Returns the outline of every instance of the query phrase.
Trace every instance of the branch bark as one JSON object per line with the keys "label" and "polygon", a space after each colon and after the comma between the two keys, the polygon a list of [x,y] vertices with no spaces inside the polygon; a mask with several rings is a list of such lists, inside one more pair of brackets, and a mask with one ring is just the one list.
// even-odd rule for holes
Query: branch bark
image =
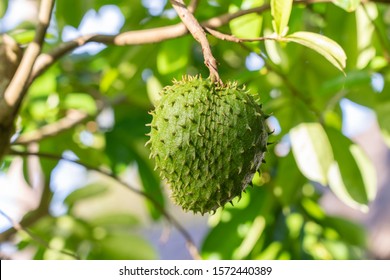
{"label": "branch bark", "polygon": [[198,41],[201,45],[204,58],[204,63],[208,68],[210,73],[210,77],[212,81],[222,84],[222,82],[219,76],[218,71],[217,62],[212,53],[211,48],[207,39],[206,34],[201,26],[197,20],[193,15],[187,8],[183,0],[171,0],[170,2],[177,13],[186,27],[190,32],[196,41]]}
{"label": "branch bark", "polygon": [[18,66],[4,92],[0,96],[0,160],[8,149],[10,142],[9,140],[13,132],[13,124],[23,98],[29,86],[28,82],[35,62],[41,51],[47,29],[49,25],[52,11],[54,4],[54,0],[42,0],[40,4],[38,15],[38,23],[34,40],[28,46]]}
{"label": "branch bark", "polygon": [[54,4],[54,0],[41,0],[38,16],[38,24],[36,30],[36,34],[34,39],[28,46],[24,54],[20,64],[14,76],[6,90],[4,94],[4,100],[10,108],[14,108],[12,114],[7,117],[13,118],[27,89],[27,81],[29,80],[31,72],[33,68],[34,63],[41,51],[45,35],[50,22],[51,15]]}
{"label": "branch bark", "polygon": [[12,143],[18,145],[18,144],[23,145],[29,144],[34,142],[38,142],[49,137],[55,136],[64,131],[68,130],[85,121],[90,117],[87,113],[77,110],[69,110],[66,115],[66,116],[53,123],[42,126],[40,129],[23,134]]}

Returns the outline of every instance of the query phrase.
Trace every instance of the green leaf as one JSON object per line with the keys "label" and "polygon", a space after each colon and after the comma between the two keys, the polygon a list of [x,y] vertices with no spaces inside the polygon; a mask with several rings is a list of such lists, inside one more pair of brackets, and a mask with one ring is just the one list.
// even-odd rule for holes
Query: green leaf
{"label": "green leaf", "polygon": [[346,60],[347,58],[345,53],[341,46],[331,39],[325,36],[315,33],[303,31],[299,31],[291,34],[283,38],[283,41],[294,42],[305,46],[312,49],[323,56],[338,69],[343,72],[346,65]]}
{"label": "green leaf", "polygon": [[332,128],[327,128],[326,131],[330,141],[335,159],[329,170],[328,176],[329,186],[338,198],[346,204],[362,211],[367,211],[367,204],[374,199],[376,192],[376,177],[375,170],[372,164],[364,154],[361,148],[346,137],[340,132]]}
{"label": "green leaf", "polygon": [[332,2],[336,5],[340,7],[348,12],[352,12],[355,11],[360,4],[360,0],[332,0]]}
{"label": "green leaf", "polygon": [[292,8],[293,0],[286,0],[282,1],[278,0],[271,0],[270,4],[271,6],[271,13],[273,18],[273,22],[272,22],[274,30],[277,34],[283,36],[287,33],[288,29],[288,23],[290,16]]}
{"label": "green leaf", "polygon": [[98,183],[94,183],[81,188],[74,191],[65,198],[64,203],[70,206],[81,200],[104,194],[108,189],[107,185],[103,185]]}
{"label": "green leaf", "polygon": [[8,0],[2,0],[0,3],[0,18],[2,18],[5,14],[7,10],[8,6]]}
{"label": "green leaf", "polygon": [[375,111],[377,116],[378,123],[380,128],[383,139],[387,146],[390,147],[390,102],[386,102],[380,104],[375,107]]}
{"label": "green leaf", "polygon": [[333,156],[332,149],[327,136],[321,124],[317,123],[303,123],[290,130],[290,137],[294,156],[298,166],[303,175],[310,180],[326,185],[327,183],[327,178],[328,170],[333,161]]}

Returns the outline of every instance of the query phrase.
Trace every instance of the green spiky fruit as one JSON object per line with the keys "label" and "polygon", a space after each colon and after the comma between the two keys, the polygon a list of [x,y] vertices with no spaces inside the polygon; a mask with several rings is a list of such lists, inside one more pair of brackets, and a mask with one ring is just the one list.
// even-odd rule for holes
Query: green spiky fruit
{"label": "green spiky fruit", "polygon": [[268,132],[265,122],[266,117],[259,106],[248,92],[232,83],[221,86],[201,77],[186,77],[179,81],[175,81],[173,85],[165,87],[161,93],[162,97],[152,114],[151,130],[150,135],[151,155],[155,160],[156,167],[171,188],[173,200],[185,210],[191,210],[195,213],[204,213],[214,211],[237,196],[241,197],[241,193],[251,181],[254,174],[259,167],[263,159],[267,144]]}

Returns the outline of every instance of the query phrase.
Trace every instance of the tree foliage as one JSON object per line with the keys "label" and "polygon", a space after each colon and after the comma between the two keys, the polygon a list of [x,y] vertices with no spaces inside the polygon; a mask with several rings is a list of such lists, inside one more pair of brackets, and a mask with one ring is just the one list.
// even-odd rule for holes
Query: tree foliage
{"label": "tree foliage", "polygon": [[[142,197],[151,219],[157,222],[164,219],[176,227],[186,240],[194,258],[247,259],[357,259],[366,257],[366,233],[362,226],[344,218],[326,214],[319,202],[327,187],[346,205],[367,212],[377,192],[376,171],[363,149],[343,132],[342,102],[348,100],[371,109],[376,115],[385,142],[390,146],[390,41],[390,6],[379,1],[323,1],[205,0],[186,3],[188,10],[193,12],[196,24],[181,21],[173,8],[178,1],[94,1],[58,0],[55,5],[50,24],[24,22],[8,31],[0,41],[0,140],[1,172],[7,175],[21,158],[25,180],[32,187],[43,189],[37,208],[29,210],[20,222],[13,220],[13,227],[0,234],[0,242],[10,242],[20,251],[33,248],[33,259],[79,258],[84,259],[148,259],[159,258],[152,245],[136,231],[142,225],[137,214],[118,210],[102,211],[91,217],[80,217],[76,207],[80,202],[105,196],[115,183]],[[167,190],[156,172],[145,143],[151,118],[149,114],[161,88],[186,74],[211,76],[222,81],[236,81],[258,95],[264,111],[272,115],[268,125],[276,130],[270,138],[273,143],[266,156],[266,162],[253,179],[253,188],[248,188],[241,200],[221,209],[209,217],[210,228],[200,247],[195,249],[190,233],[170,214]],[[52,189],[54,172],[64,161],[83,166],[92,176],[89,180],[80,178],[79,187],[63,198],[64,210],[60,215],[52,213],[53,198],[58,194]],[[84,33],[87,17],[105,17],[121,26],[118,34]],[[138,188],[123,178],[131,166],[136,167],[142,188]],[[41,0],[40,16],[54,2]],[[0,16],[5,13],[9,1],[1,1]],[[208,58],[214,58],[219,63],[211,67]],[[207,36],[207,42],[202,41],[199,29]],[[6,209],[1,206],[1,214],[9,219]],[[96,44],[101,50],[84,48]],[[9,96],[16,96],[15,103],[9,103]],[[205,53],[205,43],[210,49],[212,54]],[[39,160],[32,163],[33,155],[39,155]],[[77,37],[65,40],[66,33]],[[160,10],[151,3],[162,3]]]}

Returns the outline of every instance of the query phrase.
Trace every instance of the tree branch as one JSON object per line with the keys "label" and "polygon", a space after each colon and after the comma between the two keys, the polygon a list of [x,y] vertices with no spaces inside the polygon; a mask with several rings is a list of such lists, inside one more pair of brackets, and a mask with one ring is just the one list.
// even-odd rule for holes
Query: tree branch
{"label": "tree branch", "polygon": [[[61,44],[53,49],[49,53],[41,54],[37,59],[29,83],[30,83],[59,59],[63,56],[75,49],[84,45],[90,42],[95,42],[119,46],[158,43],[163,41],[180,37],[187,34],[188,30],[183,22],[177,24],[163,27],[154,28],[143,30],[128,31],[115,35],[107,35],[93,34],[81,36],[73,40]],[[201,26],[213,29],[215,29],[227,24],[234,19],[252,13],[262,13],[270,8],[269,4],[264,4],[264,5],[257,7],[244,10],[240,10],[236,12],[224,14],[211,18],[200,23]],[[193,0],[189,7],[193,10],[198,1]]]}
{"label": "tree branch", "polygon": [[173,7],[181,19],[184,24],[190,32],[196,41],[198,41],[201,45],[204,58],[204,63],[208,68],[210,72],[210,77],[212,81],[217,83],[222,84],[221,80],[218,73],[217,62],[212,53],[211,48],[207,39],[206,34],[201,26],[197,20],[193,15],[187,8],[183,0],[170,0]]}
{"label": "tree branch", "polygon": [[[73,40],[63,43],[56,47],[48,53],[42,54],[38,57],[34,65],[29,84],[59,59],[76,48],[84,45],[90,42],[95,42],[118,46],[147,44],[156,43],[186,35],[189,32],[183,23],[179,23],[174,25],[143,30],[129,31],[114,35],[106,35],[94,34],[81,36]],[[204,27],[215,29],[227,24],[234,19],[252,13],[262,13],[270,9],[270,4],[265,4],[258,7],[238,11],[233,13],[229,13],[217,16],[202,22],[200,24]],[[329,0],[296,0],[293,4],[310,4],[331,2]],[[388,3],[388,0],[365,0],[364,3],[370,2],[383,3]],[[194,9],[195,5],[198,1],[194,0],[189,5],[190,12]]]}
{"label": "tree branch", "polygon": [[268,40],[276,40],[276,38],[271,36],[260,37],[254,38],[239,38],[233,35],[223,33],[216,30],[208,27],[204,27],[205,30],[211,35],[220,40],[232,42],[236,43],[251,42],[261,41]]}
{"label": "tree branch", "polygon": [[55,136],[62,132],[72,128],[88,119],[90,117],[87,113],[77,110],[72,109],[67,112],[66,116],[53,123],[45,125],[38,129],[27,133],[23,134],[18,138],[11,144],[18,145],[25,145],[34,142],[38,142],[45,138]]}
{"label": "tree branch", "polygon": [[183,226],[169,213],[149,194],[130,185],[121,179],[113,173],[100,168],[82,162],[57,155],[40,152],[24,152],[11,150],[8,155],[13,155],[25,157],[32,156],[37,156],[48,159],[55,160],[62,160],[70,162],[82,166],[91,171],[97,172],[114,180],[127,189],[143,197],[151,202],[162,214],[166,219],[169,222],[180,232],[186,241],[186,244],[189,252],[194,259],[201,259],[200,255],[194,242],[193,241],[191,236]]}
{"label": "tree branch", "polygon": [[38,23],[34,39],[28,46],[18,67],[14,76],[4,94],[4,100],[11,110],[7,116],[10,122],[13,121],[14,116],[17,112],[28,86],[27,86],[33,66],[37,58],[41,51],[47,29],[49,25],[52,11],[54,4],[54,0],[41,0],[38,15]]}

